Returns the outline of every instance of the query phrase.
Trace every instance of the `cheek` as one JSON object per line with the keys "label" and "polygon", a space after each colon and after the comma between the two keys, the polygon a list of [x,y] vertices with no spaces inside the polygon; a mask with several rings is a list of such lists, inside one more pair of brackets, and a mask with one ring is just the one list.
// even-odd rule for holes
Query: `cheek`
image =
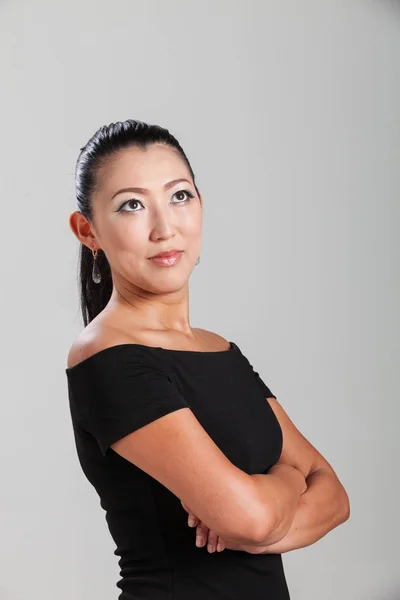
{"label": "cheek", "polygon": [[186,236],[190,236],[191,238],[195,238],[201,236],[202,226],[202,214],[199,208],[198,213],[194,214],[188,214],[186,219],[182,224],[182,226]]}
{"label": "cheek", "polygon": [[136,262],[146,256],[148,251],[148,243],[142,229],[133,227],[131,223],[129,223],[129,219],[123,220],[121,219],[119,223],[114,223],[109,226],[107,234],[107,243],[110,253],[117,262],[125,266],[132,261]]}

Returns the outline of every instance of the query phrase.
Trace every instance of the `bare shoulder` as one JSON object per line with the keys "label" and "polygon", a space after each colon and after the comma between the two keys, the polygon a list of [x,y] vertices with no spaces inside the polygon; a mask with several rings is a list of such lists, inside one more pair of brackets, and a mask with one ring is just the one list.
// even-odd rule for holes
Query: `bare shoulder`
{"label": "bare shoulder", "polygon": [[229,345],[229,341],[222,336],[214,332],[205,329],[195,328],[194,329],[199,336],[199,338],[203,338],[205,345],[215,350],[224,350]]}
{"label": "bare shoulder", "polygon": [[70,348],[67,359],[67,367],[70,368],[100,351],[106,348],[123,343],[127,342],[128,340],[122,337],[120,332],[110,327],[92,327],[88,326],[81,332],[73,342]]}
{"label": "bare shoulder", "polygon": [[[94,324],[88,325],[77,337],[73,342],[70,348],[67,359],[67,367],[70,368],[100,351],[106,348],[120,344],[127,343],[137,343],[152,346],[161,346],[165,343],[167,348],[176,346],[180,349],[180,344],[171,340],[167,341],[163,338],[154,337],[149,335],[145,336],[139,332],[134,337],[123,332],[118,328],[114,327],[108,323]],[[203,329],[197,328],[193,328],[201,342],[199,349],[206,351],[218,351],[225,350],[229,345],[229,341],[219,334]]]}

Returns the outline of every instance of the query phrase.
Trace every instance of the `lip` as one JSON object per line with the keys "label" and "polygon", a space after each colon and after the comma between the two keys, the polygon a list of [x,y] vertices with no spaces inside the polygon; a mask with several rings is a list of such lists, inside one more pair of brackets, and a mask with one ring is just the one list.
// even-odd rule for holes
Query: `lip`
{"label": "lip", "polygon": [[170,266],[176,264],[180,259],[183,251],[175,250],[177,251],[171,251],[160,253],[150,258],[151,261],[161,266]]}
{"label": "lip", "polygon": [[183,251],[175,249],[173,249],[171,250],[162,252],[161,252],[149,258],[156,258],[169,257]]}

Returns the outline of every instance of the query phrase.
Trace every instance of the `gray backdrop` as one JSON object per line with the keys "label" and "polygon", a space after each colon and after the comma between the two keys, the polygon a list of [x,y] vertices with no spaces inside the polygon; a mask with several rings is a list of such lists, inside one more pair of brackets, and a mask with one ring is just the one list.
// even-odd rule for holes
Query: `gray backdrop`
{"label": "gray backdrop", "polygon": [[204,226],[201,262],[191,277],[191,325],[211,329],[238,343],[299,428],[333,465],[350,495],[352,518],[313,546],[283,555],[292,600],[392,600],[400,598],[399,527],[399,224],[400,10],[398,2],[312,1],[131,1],[4,1],[0,2],[1,85],[2,317],[0,543],[0,600],[110,600],[118,596],[119,571],[113,545],[95,491],[84,478],[77,461],[70,422],[64,369],[70,344],[81,327],[76,283],[78,242],[68,227],[68,216],[75,208],[73,170],[79,149],[102,123],[133,118],[162,124],[178,137],[191,161],[204,197]]}

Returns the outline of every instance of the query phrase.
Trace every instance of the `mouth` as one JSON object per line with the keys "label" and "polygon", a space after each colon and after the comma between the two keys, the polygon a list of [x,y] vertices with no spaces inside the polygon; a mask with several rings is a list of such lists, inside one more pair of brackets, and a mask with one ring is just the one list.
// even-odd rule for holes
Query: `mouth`
{"label": "mouth", "polygon": [[154,256],[148,259],[160,266],[170,266],[176,264],[180,259],[183,251],[178,250],[174,251],[164,252]]}
{"label": "mouth", "polygon": [[151,257],[150,258],[150,259],[159,258],[167,258],[173,256],[174,256],[179,253],[183,251],[182,250],[172,249],[174,250],[164,251],[166,252],[161,252]]}

